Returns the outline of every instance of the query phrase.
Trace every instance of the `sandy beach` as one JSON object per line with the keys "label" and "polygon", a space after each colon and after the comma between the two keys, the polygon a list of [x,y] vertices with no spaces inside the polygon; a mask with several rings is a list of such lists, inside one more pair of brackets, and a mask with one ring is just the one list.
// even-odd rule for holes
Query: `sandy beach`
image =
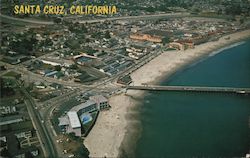
{"label": "sandy beach", "polygon": [[[127,94],[123,94],[112,96],[109,101],[112,108],[110,110],[101,112],[95,125],[85,140],[84,143],[90,152],[90,157],[118,157],[121,145],[128,130],[127,126],[132,122],[135,121],[127,116],[132,112],[131,109],[138,103],[132,98],[137,97],[144,95],[142,91],[135,91],[129,90]],[[163,78],[167,77],[188,64],[210,54],[219,49],[228,46],[233,43],[235,43],[244,39],[250,37],[250,30],[246,30],[222,37],[218,41],[210,42],[196,46],[194,49],[190,49],[183,51],[168,51],[163,53],[142,67],[131,74],[132,80],[133,78],[134,85],[149,84],[156,84]],[[227,37],[230,36],[230,40],[226,40],[225,37]]]}

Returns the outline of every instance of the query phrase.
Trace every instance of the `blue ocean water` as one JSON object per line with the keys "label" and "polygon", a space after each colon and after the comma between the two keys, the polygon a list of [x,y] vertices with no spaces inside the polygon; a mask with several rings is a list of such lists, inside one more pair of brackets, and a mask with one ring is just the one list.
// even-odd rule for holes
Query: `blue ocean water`
{"label": "blue ocean water", "polygon": [[[134,157],[213,157],[239,157],[249,153],[250,147],[250,129],[249,125],[250,111],[250,96],[230,94],[200,93],[176,92],[149,92],[144,98],[143,105],[138,109],[140,113],[139,120],[141,121],[142,131],[134,149]],[[215,86],[240,87],[250,87],[250,39],[245,42],[232,48],[226,49],[215,55],[193,65],[183,70],[164,80],[161,84],[166,85]]]}

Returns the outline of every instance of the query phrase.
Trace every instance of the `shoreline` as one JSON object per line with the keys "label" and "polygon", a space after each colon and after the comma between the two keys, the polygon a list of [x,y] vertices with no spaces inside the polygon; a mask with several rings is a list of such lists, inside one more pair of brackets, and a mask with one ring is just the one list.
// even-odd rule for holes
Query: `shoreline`
{"label": "shoreline", "polygon": [[[192,59],[191,60],[186,62],[186,63],[175,70],[171,73],[167,74],[166,76],[161,78],[161,80],[163,79],[167,79],[167,81],[171,80],[171,78],[173,75],[177,73],[182,73],[180,72],[184,71],[189,68],[203,61],[208,59],[209,58],[214,56],[225,50],[230,49],[239,45],[243,44],[245,39],[242,39],[237,41],[231,42],[234,44],[231,46],[227,46],[232,43],[229,43],[224,46],[218,48],[214,48],[216,49],[209,51],[211,52],[207,52],[207,53],[200,56],[198,58]],[[250,36],[248,37],[249,39],[250,37]],[[161,82],[156,82],[159,83]]]}
{"label": "shoreline", "polygon": [[[126,94],[121,94],[113,96],[110,98],[109,102],[112,108],[108,111],[101,112],[95,125],[84,142],[85,145],[90,152],[90,157],[118,157],[124,154],[129,155],[134,153],[127,153],[128,149],[136,146],[136,139],[138,139],[141,128],[139,120],[130,118],[135,117],[139,114],[135,109],[139,103],[137,99],[143,98],[145,92],[142,91],[128,90]],[[221,52],[225,49],[230,49],[230,44],[234,44],[250,37],[250,29],[223,36],[217,41],[208,42],[197,46],[193,49],[189,49],[184,51],[166,51],[143,66],[131,74],[131,77],[134,82],[134,85],[149,84],[155,84],[159,83],[164,79],[169,79],[174,74],[182,71],[189,66],[197,63]],[[230,36],[231,40],[224,40],[226,36]],[[130,140],[134,140],[132,145]]]}

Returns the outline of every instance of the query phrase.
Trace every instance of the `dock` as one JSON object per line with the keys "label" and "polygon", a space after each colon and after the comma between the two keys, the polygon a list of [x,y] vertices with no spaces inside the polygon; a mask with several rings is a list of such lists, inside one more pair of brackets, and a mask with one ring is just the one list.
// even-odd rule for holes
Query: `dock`
{"label": "dock", "polygon": [[149,85],[145,85],[133,86],[128,85],[122,87],[127,89],[125,90],[140,90],[157,91],[172,91],[189,92],[206,92],[223,93],[229,93],[246,94],[250,94],[250,88],[246,88],[230,87],[211,87],[193,86],[165,86]]}

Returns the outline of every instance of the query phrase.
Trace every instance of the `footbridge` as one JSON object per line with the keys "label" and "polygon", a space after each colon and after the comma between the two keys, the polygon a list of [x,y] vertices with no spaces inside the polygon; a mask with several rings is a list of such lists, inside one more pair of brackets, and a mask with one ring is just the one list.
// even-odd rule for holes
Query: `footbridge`
{"label": "footbridge", "polygon": [[122,87],[127,89],[125,90],[140,90],[157,91],[170,91],[193,92],[208,92],[225,93],[229,93],[246,94],[250,94],[250,88],[246,88],[230,87],[211,87],[193,86],[163,86],[149,85],[145,85],[133,86],[127,85],[129,86],[124,86]]}

